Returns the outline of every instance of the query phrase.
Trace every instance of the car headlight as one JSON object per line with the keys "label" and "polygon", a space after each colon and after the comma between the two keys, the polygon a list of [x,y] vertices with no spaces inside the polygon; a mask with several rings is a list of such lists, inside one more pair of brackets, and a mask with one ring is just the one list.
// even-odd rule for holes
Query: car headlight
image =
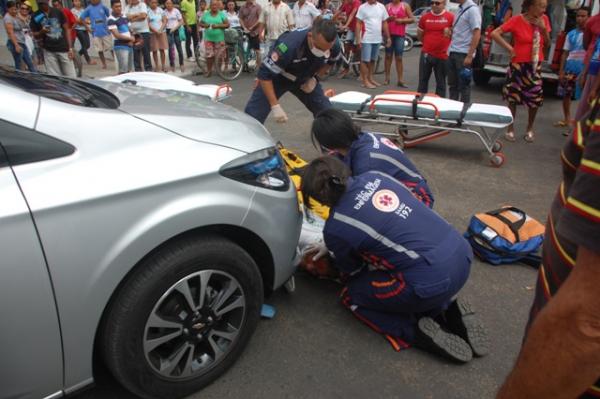
{"label": "car headlight", "polygon": [[220,169],[220,174],[225,177],[247,184],[279,191],[287,191],[290,184],[290,180],[283,161],[278,151],[274,148],[268,148],[244,156],[226,164]]}

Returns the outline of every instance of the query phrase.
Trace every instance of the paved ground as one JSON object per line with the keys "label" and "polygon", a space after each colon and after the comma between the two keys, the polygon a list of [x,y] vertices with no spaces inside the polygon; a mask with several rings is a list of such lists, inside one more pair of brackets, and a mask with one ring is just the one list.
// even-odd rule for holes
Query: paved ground
{"label": "paved ground", "polygon": [[[376,397],[429,398],[491,398],[510,369],[518,352],[535,284],[536,272],[527,266],[515,265],[495,267],[475,261],[463,294],[475,304],[489,331],[494,346],[491,355],[464,365],[453,365],[415,349],[396,353],[384,339],[356,320],[339,305],[337,298],[339,287],[332,283],[315,280],[303,275],[297,277],[297,291],[291,295],[279,291],[267,301],[279,311],[274,319],[261,322],[248,348],[234,367],[218,381],[190,398],[206,399],[227,397],[262,398],[353,398]],[[560,117],[560,102],[549,95],[537,121],[537,140],[533,145],[523,142],[525,115],[522,110],[517,119],[518,142],[505,144],[506,165],[499,169],[490,167],[482,146],[474,138],[455,134],[409,150],[409,155],[428,179],[436,198],[435,209],[462,232],[474,212],[494,209],[507,203],[518,206],[543,222],[558,183],[560,174],[559,154],[564,138],[551,124]],[[275,138],[307,159],[317,155],[307,136],[312,117],[295,98],[289,95],[281,102],[291,119],[286,125],[278,125],[269,119],[267,126]],[[83,394],[79,398],[132,398],[117,386],[105,372],[99,371],[97,387]],[[227,103],[241,110],[249,96],[253,78],[247,75],[232,83],[234,95]],[[501,80],[493,80],[487,87],[474,89],[473,101],[500,104]],[[406,78],[412,89],[416,88],[418,52],[417,48],[405,56]],[[339,91],[360,89],[357,81],[330,79],[325,85]]]}

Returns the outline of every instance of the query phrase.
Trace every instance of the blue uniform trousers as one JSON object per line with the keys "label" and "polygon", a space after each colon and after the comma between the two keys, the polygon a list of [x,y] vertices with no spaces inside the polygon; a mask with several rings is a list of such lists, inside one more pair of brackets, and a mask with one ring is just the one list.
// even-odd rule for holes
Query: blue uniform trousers
{"label": "blue uniform trousers", "polygon": [[[317,84],[313,92],[307,94],[300,89],[300,85],[285,78],[277,78],[272,81],[274,86],[275,94],[278,99],[288,91],[295,95],[315,116],[321,111],[332,107],[328,97],[325,96],[320,83]],[[253,117],[262,123],[264,123],[271,110],[271,107],[260,85],[260,83],[254,90],[245,108],[245,113]]]}
{"label": "blue uniform trousers", "polygon": [[403,273],[389,271],[369,271],[365,270],[349,279],[343,302],[356,316],[378,332],[409,343],[413,342],[415,338],[415,327],[419,318],[426,316],[435,317],[445,310],[466,282],[469,274],[472,257],[472,252],[466,240],[441,265],[426,265],[425,268],[443,268],[449,270],[449,279],[441,282],[426,282],[426,273],[420,272],[414,277],[409,269]]}

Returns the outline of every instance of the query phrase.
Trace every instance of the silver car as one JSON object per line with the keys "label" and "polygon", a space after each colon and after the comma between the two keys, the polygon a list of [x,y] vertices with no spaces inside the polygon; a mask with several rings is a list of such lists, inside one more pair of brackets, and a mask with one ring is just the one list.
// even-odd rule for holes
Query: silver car
{"label": "silver car", "polygon": [[0,263],[0,398],[57,398],[93,383],[92,364],[95,356],[104,361],[116,379],[130,391],[145,398],[174,398],[190,394],[211,382],[231,366],[246,345],[257,324],[264,295],[285,283],[293,273],[301,218],[295,192],[270,135],[261,124],[232,108],[195,95],[99,82],[92,83],[42,75],[31,75],[0,67]]}

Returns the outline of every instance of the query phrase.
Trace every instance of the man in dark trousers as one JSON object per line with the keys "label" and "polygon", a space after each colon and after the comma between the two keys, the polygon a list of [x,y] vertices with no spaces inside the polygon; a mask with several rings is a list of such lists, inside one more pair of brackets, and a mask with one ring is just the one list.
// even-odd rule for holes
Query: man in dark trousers
{"label": "man in dark trousers", "polygon": [[322,110],[332,107],[324,93],[316,75],[329,64],[336,61],[340,53],[340,46],[336,44],[337,34],[335,23],[330,20],[317,19],[310,30],[298,30],[285,33],[281,35],[272,48],[268,56],[262,64],[258,72],[258,84],[246,105],[245,112],[263,123],[271,111],[278,123],[285,123],[288,119],[287,115],[279,103],[279,98],[288,91],[292,92],[315,116]]}

